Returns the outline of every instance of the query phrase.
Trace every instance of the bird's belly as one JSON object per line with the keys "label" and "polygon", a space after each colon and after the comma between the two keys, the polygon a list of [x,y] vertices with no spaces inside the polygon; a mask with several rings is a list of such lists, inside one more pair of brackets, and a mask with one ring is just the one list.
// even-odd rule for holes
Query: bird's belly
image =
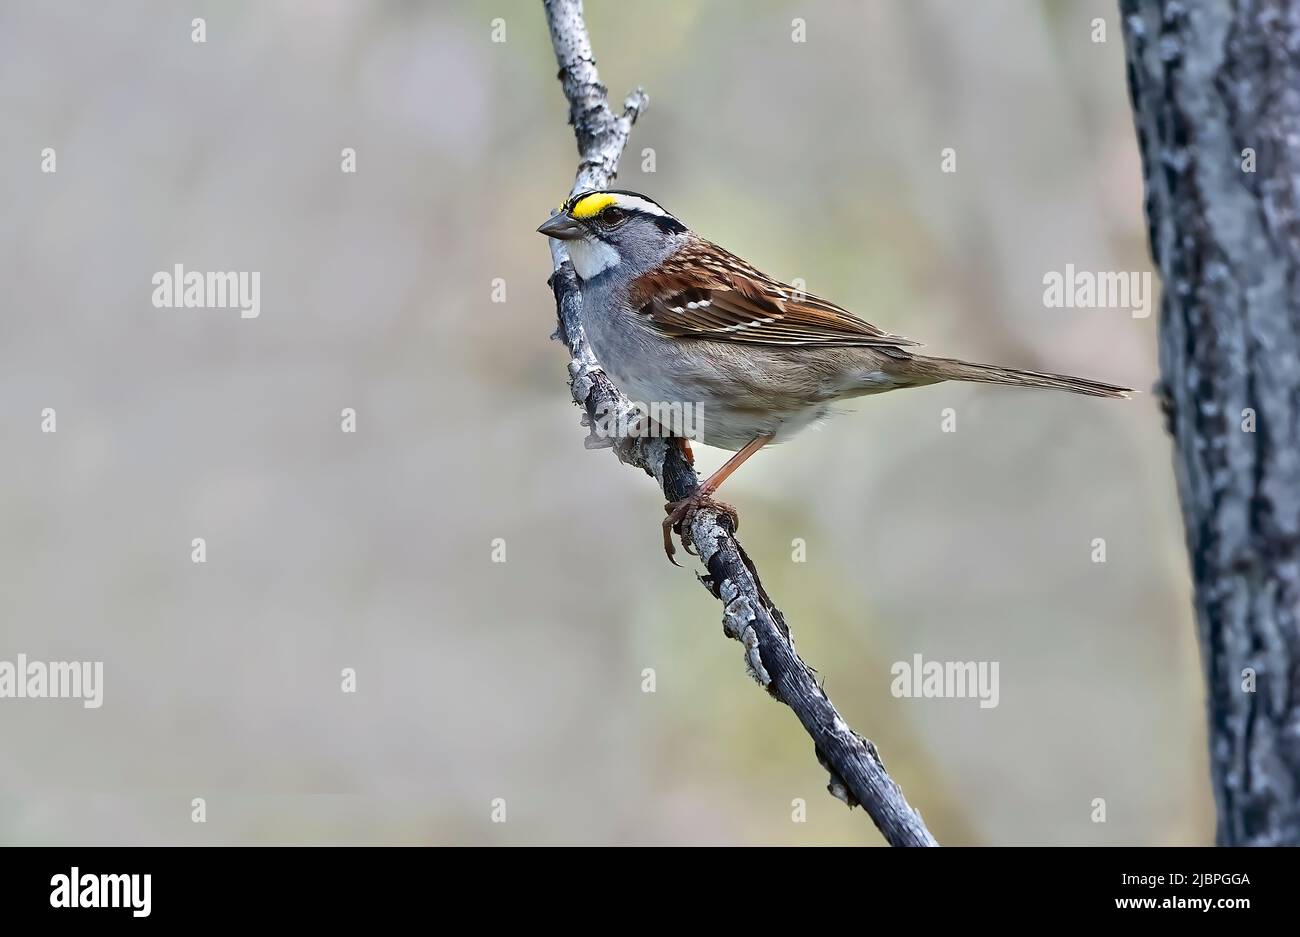
{"label": "bird's belly", "polygon": [[774,393],[767,378],[734,364],[730,370],[719,365],[717,353],[650,333],[633,320],[613,321],[597,316],[586,324],[586,332],[599,361],[624,394],[654,421],[660,430],[711,446],[736,451],[760,435],[773,436],[775,444],[784,441],[827,415],[827,400],[796,399]]}
{"label": "bird's belly", "polygon": [[633,368],[622,374],[610,371],[611,376],[627,396],[661,428],[672,435],[681,436],[706,445],[733,451],[738,450],[759,436],[773,436],[773,444],[782,442],[826,416],[826,408],[820,405],[796,408],[778,407],[719,390],[714,381],[701,381],[661,373],[647,374]]}

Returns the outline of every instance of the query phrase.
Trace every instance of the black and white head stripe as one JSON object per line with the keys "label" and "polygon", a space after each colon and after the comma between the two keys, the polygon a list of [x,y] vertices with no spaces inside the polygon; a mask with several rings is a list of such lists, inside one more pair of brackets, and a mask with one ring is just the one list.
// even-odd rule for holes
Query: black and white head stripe
{"label": "black and white head stripe", "polygon": [[587,220],[597,218],[606,210],[613,208],[655,219],[661,226],[674,231],[685,230],[684,226],[655,201],[641,194],[625,190],[593,190],[583,192],[571,198],[564,206],[564,211],[576,220]]}
{"label": "black and white head stripe", "polygon": [[669,215],[658,203],[641,194],[625,190],[589,190],[573,196],[566,204],[564,210],[573,217],[580,220],[594,217],[604,210],[612,206],[631,212],[637,212],[657,216]]}

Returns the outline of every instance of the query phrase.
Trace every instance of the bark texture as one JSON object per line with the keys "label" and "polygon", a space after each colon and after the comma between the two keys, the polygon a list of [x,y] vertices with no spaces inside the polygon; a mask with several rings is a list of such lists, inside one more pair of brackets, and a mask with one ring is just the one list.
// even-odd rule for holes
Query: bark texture
{"label": "bark texture", "polygon": [[1129,83],[1144,171],[1151,252],[1164,280],[1159,341],[1162,398],[1174,444],[1174,459],[1195,591],[1195,609],[1207,687],[1210,766],[1218,816],[1217,839],[1223,845],[1300,845],[1300,565],[1300,244],[1300,4],[1283,0],[1120,0]]}
{"label": "bark texture", "polygon": [[[754,566],[736,538],[729,519],[711,510],[700,510],[692,523],[693,540],[709,573],[701,581],[723,602],[723,631],[743,644],[747,670],[771,695],[791,708],[813,741],[817,759],[830,774],[829,791],[851,806],[862,805],[891,845],[933,846],[938,844],[886,771],[874,745],[847,725],[821,687],[815,673],[797,656],[785,618],[764,590]],[[640,88],[626,99],[622,115],[609,109],[605,87],[600,83],[579,0],[544,0],[545,12],[578,145],[579,167],[573,191],[610,186],[634,121],[649,102]],[[557,303],[558,325],[555,337],[568,346],[571,392],[589,427],[635,425],[639,420],[617,418],[634,412],[632,405],[602,370],[583,333],[581,287],[561,242],[551,241],[554,270],[550,282]],[[621,461],[642,469],[657,479],[669,501],[685,497],[698,486],[698,477],[677,446],[663,439],[631,437],[604,438],[593,432],[588,438],[589,447],[611,446]],[[656,537],[659,519],[647,519],[647,533]]]}

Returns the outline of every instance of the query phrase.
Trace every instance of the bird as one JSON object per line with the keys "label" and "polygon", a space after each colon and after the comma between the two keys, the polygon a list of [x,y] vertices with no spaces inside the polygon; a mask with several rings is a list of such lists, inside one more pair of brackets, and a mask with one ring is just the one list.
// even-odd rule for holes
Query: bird
{"label": "bird", "polygon": [[[701,507],[712,507],[738,524],[736,509],[712,497],[725,480],[762,447],[785,442],[830,415],[839,401],[901,389],[957,381],[1058,390],[1100,398],[1128,398],[1131,388],[1063,374],[998,366],[917,353],[920,342],[882,330],[838,305],[765,274],[745,260],[696,233],[649,196],[623,189],[588,189],[572,195],[536,231],[564,243],[582,292],[582,328],[602,368],[633,401],[657,404],[657,413],[675,415],[668,424],[683,424],[689,413],[693,440],[735,453],[688,497],[665,505],[664,552],[675,565],[672,533],[677,530],[690,553],[690,520]],[[679,442],[687,459],[693,462],[684,424],[659,427]]]}

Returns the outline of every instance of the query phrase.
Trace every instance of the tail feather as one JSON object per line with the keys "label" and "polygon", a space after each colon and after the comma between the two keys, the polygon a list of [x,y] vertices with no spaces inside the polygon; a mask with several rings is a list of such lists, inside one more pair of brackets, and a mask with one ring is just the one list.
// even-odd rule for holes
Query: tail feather
{"label": "tail feather", "polygon": [[1084,395],[1109,398],[1130,398],[1132,389],[1093,380],[1061,374],[980,364],[956,359],[920,356],[914,356],[913,361],[919,374],[934,380],[948,380],[1043,388],[1066,391]]}

